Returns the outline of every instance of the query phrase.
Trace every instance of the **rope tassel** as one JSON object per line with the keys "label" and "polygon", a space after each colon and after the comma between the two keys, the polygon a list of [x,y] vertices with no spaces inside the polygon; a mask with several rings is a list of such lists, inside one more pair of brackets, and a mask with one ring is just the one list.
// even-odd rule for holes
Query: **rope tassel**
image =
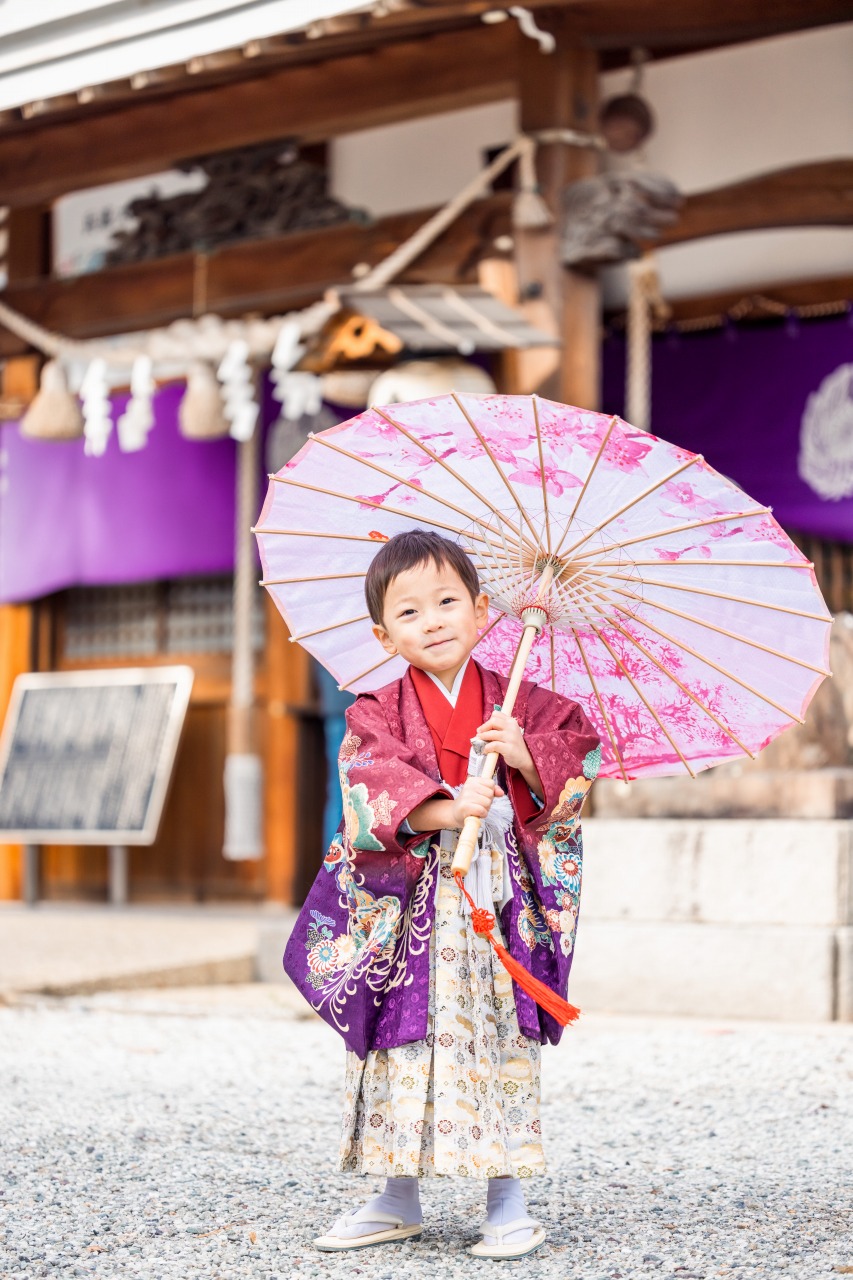
{"label": "rope tassel", "polygon": [[492,932],[496,922],[494,914],[476,905],[465,887],[462,872],[455,872],[454,879],[471,907],[471,918],[475,933],[486,936],[507,971],[513,979],[542,1009],[553,1017],[560,1025],[565,1026],[578,1021],[580,1010],[566,1001],[529,972],[520,962],[516,960],[496,938]]}

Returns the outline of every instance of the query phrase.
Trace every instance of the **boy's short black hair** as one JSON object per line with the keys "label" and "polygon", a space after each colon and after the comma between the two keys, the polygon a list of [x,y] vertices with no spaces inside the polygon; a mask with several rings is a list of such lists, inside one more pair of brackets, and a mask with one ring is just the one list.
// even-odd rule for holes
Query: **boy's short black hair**
{"label": "boy's short black hair", "polygon": [[385,598],[389,586],[394,579],[404,572],[431,561],[439,568],[448,566],[454,569],[474,600],[480,592],[479,579],[471,559],[459,544],[437,533],[420,529],[395,534],[382,547],[369,566],[365,581],[365,598],[371,618],[377,624],[382,625]]}

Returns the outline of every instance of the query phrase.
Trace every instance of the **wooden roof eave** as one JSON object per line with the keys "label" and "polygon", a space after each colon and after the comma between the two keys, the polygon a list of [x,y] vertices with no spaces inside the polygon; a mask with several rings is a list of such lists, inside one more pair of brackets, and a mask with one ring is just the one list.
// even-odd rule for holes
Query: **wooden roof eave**
{"label": "wooden roof eave", "polygon": [[[16,111],[0,119],[0,189],[7,204],[20,207],[51,200],[79,188],[81,172],[89,185],[147,175],[199,154],[291,136],[318,141],[349,132],[516,95],[519,33],[513,20],[485,26],[480,19],[485,11],[509,7],[510,0],[444,0],[361,22],[351,31],[310,40],[305,32],[286,34],[249,51],[234,48],[201,60],[191,75],[187,65],[156,69],[127,83],[97,85],[59,100],[31,104],[27,122]],[[538,21],[546,28],[554,13],[569,25],[578,42],[598,51],[603,65],[615,65],[633,45],[643,45],[655,56],[678,54],[846,21],[852,17],[848,0],[718,0],[712,8],[705,0],[527,0]]]}

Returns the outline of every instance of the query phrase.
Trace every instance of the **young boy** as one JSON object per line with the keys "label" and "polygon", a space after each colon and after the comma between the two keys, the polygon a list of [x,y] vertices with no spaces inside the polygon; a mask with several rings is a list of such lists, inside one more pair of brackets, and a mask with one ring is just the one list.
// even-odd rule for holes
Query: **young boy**
{"label": "young boy", "polygon": [[[519,1180],[545,1171],[539,1112],[541,1042],[557,1043],[563,1029],[512,981],[483,936],[475,934],[450,868],[459,830],[468,814],[484,820],[485,833],[465,883],[478,905],[492,909],[507,950],[553,991],[566,995],[580,896],[582,857],[579,812],[600,761],[599,740],[578,705],[540,687],[523,682],[512,718],[499,711],[508,681],[471,659],[489,610],[472,563],[461,547],[435,533],[417,530],[391,537],[371,562],[364,589],[376,636],[386,651],[411,664],[403,678],[359,698],[347,711],[348,730],[339,755],[345,816],[286,947],[284,967],[314,1008],[342,1035],[347,1045],[346,1100],[339,1168],[386,1176],[385,1190],[366,1205],[346,1213],[315,1245],[325,1250],[357,1248],[421,1234],[419,1178],[435,1174],[487,1179],[487,1218],[472,1254],[495,1258],[520,1257],[541,1245],[546,1233],[527,1214]],[[495,783],[467,776],[470,745],[477,736],[502,757]]]}

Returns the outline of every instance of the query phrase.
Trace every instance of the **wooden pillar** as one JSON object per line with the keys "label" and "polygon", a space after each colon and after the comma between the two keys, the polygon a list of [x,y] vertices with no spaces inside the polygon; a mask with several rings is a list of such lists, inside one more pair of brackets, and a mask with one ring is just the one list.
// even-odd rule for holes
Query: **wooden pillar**
{"label": "wooden pillar", "polygon": [[50,207],[45,205],[9,209],[8,222],[7,268],[9,284],[19,284],[49,276],[51,269],[51,218]]}
{"label": "wooden pillar", "polygon": [[[11,209],[7,217],[8,245],[6,254],[8,282],[14,284],[43,277],[50,271],[50,215],[48,206]],[[16,676],[31,670],[34,647],[34,609],[28,605],[0,605],[0,727],[4,720]],[[11,408],[25,407],[37,390],[39,360],[27,356],[7,363],[2,376],[3,399],[11,401]],[[0,844],[0,899],[16,899],[21,897],[23,885],[23,850],[19,845]]]}
{"label": "wooden pillar", "polygon": [[[0,725],[4,722],[15,678],[31,669],[32,623],[32,611],[29,605],[0,605]],[[20,846],[0,843],[0,899],[20,899],[22,888],[22,851]]]}
{"label": "wooden pillar", "polygon": [[[600,288],[596,275],[561,268],[558,256],[558,228],[554,227],[515,231],[520,299],[533,323],[548,323],[562,344],[558,363],[552,359],[550,371],[543,352],[518,353],[513,390],[520,392],[534,391],[585,408],[598,408],[600,398]],[[520,128],[526,134],[555,127],[595,133],[598,101],[598,58],[594,50],[584,47],[566,10],[536,10],[537,25],[554,34],[557,44],[554,53],[542,54],[538,43],[519,33],[518,73]],[[560,213],[560,193],[568,183],[597,173],[600,154],[592,148],[555,143],[538,147],[537,172],[540,191],[557,219]]]}
{"label": "wooden pillar", "polygon": [[290,644],[287,627],[269,597],[266,601],[267,616],[266,671],[267,702],[266,707],[264,778],[264,806],[266,861],[266,897],[272,901],[290,903],[294,901],[299,872],[299,831],[298,758],[300,743],[300,710],[311,702],[309,656],[302,646]]}

